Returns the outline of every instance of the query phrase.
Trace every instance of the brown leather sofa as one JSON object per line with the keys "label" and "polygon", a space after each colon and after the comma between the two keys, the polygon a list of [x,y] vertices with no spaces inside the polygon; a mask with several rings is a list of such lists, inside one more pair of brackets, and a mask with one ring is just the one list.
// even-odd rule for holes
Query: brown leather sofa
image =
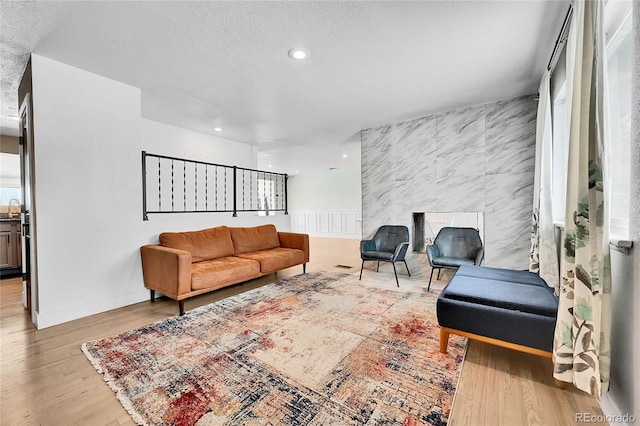
{"label": "brown leather sofa", "polygon": [[151,301],[155,301],[155,290],[179,302],[180,315],[184,315],[184,299],[255,278],[297,265],[302,264],[304,274],[309,260],[309,236],[305,234],[277,231],[274,225],[263,225],[254,227],[229,227],[225,226],[189,232],[167,232],[159,235],[160,245],[146,245],[141,247],[141,253],[144,283],[151,293]]}

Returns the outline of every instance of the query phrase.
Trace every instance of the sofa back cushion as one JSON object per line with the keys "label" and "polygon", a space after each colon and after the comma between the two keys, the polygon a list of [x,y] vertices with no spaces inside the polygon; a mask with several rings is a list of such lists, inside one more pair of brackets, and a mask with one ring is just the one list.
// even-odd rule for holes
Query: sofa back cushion
{"label": "sofa back cushion", "polygon": [[162,246],[188,251],[192,256],[192,262],[197,262],[205,260],[215,259],[234,255],[234,248],[229,228],[225,226],[221,226],[198,231],[184,232],[175,233],[171,232],[160,233],[159,239]]}
{"label": "sofa back cushion", "polygon": [[270,224],[253,227],[230,227],[231,237],[236,254],[246,253],[275,248],[280,246],[278,234],[274,225]]}

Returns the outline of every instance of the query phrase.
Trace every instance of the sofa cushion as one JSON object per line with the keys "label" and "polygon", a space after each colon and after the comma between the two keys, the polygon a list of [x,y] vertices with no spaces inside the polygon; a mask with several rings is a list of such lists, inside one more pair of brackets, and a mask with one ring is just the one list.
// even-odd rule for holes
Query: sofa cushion
{"label": "sofa cushion", "polygon": [[557,316],[558,303],[554,295],[546,285],[541,286],[460,275],[456,273],[449,283],[442,292],[440,297],[472,303],[479,306],[481,305],[490,306],[552,317]]}
{"label": "sofa cushion", "polygon": [[301,264],[305,262],[305,255],[303,251],[295,249],[281,248],[279,247],[271,249],[248,253],[238,254],[237,256],[242,258],[254,260],[260,262],[260,269],[261,273],[266,274],[282,269]]}
{"label": "sofa cushion", "polygon": [[191,253],[192,257],[192,262],[199,262],[204,260],[215,259],[234,255],[234,249],[229,228],[225,226],[221,226],[198,231],[182,232],[175,233],[171,232],[161,233],[159,237],[160,244],[163,246],[187,251]]}
{"label": "sofa cushion", "polygon": [[463,265],[457,270],[456,275],[459,276],[469,276],[479,278],[490,279],[539,286],[548,287],[547,283],[537,274],[529,271],[513,270],[500,268],[481,266]]}
{"label": "sofa cushion", "polygon": [[430,260],[439,266],[458,267],[462,265],[474,265],[474,259],[457,257],[439,256],[440,257],[435,257]]}
{"label": "sofa cushion", "polygon": [[362,251],[361,254],[361,258],[365,260],[376,259],[387,261],[391,261],[392,260],[395,253],[394,252],[374,251]]}
{"label": "sofa cushion", "polygon": [[277,230],[275,226],[271,224],[252,227],[230,227],[231,238],[235,249],[235,254],[239,254],[275,248],[280,246]]}
{"label": "sofa cushion", "polygon": [[260,275],[260,264],[256,261],[232,256],[228,257],[193,263],[191,270],[191,290],[212,289],[219,288],[254,278]]}

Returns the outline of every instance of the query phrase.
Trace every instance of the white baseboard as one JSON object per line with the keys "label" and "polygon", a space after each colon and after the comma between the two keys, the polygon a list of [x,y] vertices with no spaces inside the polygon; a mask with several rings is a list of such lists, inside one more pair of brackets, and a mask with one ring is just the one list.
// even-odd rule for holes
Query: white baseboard
{"label": "white baseboard", "polygon": [[608,392],[600,399],[600,405],[605,417],[603,420],[611,425],[631,426],[637,423],[638,419],[634,413],[622,413],[618,406],[612,398],[610,392]]}
{"label": "white baseboard", "polygon": [[146,288],[137,291],[79,305],[68,307],[62,307],[61,309],[42,313],[37,311],[34,312],[34,323],[37,329],[42,329],[78,319],[137,303],[147,300],[149,300],[149,292]]}

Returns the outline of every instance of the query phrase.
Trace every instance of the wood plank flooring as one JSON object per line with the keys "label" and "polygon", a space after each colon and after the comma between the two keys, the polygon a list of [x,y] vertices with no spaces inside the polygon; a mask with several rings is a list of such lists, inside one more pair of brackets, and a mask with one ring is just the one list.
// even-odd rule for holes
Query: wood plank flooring
{"label": "wood plank flooring", "polygon": [[[41,330],[35,329],[20,302],[21,282],[16,278],[0,280],[0,425],[132,425],[133,421],[117,400],[114,394],[90,364],[79,347],[83,342],[118,334],[177,314],[177,302],[162,298],[155,303],[144,302]],[[596,400],[570,386],[565,391],[556,387],[551,376],[552,366],[549,360],[477,342],[470,342],[450,420],[450,425],[576,425],[575,413],[603,414]],[[329,269],[351,273],[359,273],[359,241],[343,239],[311,238],[312,261],[307,269]],[[300,266],[186,301],[187,310],[302,272]],[[437,294],[448,280],[448,274],[443,274],[440,281],[434,283],[431,290]],[[381,265],[380,273],[392,273]],[[400,286],[407,275],[400,274]],[[345,269],[336,265],[352,266]]]}

